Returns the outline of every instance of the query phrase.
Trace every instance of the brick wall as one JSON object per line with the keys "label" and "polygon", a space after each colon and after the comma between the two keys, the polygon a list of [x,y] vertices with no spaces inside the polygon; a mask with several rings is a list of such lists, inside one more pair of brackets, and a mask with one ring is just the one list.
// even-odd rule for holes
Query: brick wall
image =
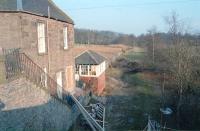
{"label": "brick wall", "polygon": [[105,72],[103,73],[98,77],[97,84],[97,92],[99,96],[103,91],[105,88],[105,81],[106,83],[105,76]]}
{"label": "brick wall", "polygon": [[[23,13],[4,13],[0,12],[0,47],[7,48],[22,48],[22,51],[26,53],[31,59],[41,67],[43,68],[47,68],[47,72],[50,69],[50,72],[48,72],[53,78],[56,78],[56,72],[62,71],[65,72],[67,66],[74,66],[74,60],[72,48],[74,43],[74,28],[72,24],[70,24],[63,22],[58,21],[51,19],[47,19],[47,18],[29,14]],[[48,31],[46,31],[46,47],[48,47],[48,40],[49,42],[49,49],[48,53],[42,55],[38,54],[38,50],[37,27],[37,21],[41,21],[45,23],[47,29],[47,22],[48,24]],[[68,26],[68,39],[69,49],[65,50],[64,51],[64,47],[63,30],[64,26]],[[63,81],[63,84],[66,85],[65,81]],[[67,76],[68,74],[63,73]],[[74,78],[72,81],[73,81],[74,84]],[[74,75],[74,71],[73,74],[71,75]]]}
{"label": "brick wall", "polygon": [[69,128],[75,120],[80,113],[76,108],[71,109],[67,106],[62,104],[58,101],[54,99],[48,94],[40,88],[33,85],[29,82],[27,81],[23,78],[22,78],[11,82],[5,85],[0,85],[0,129],[1,131],[8,130],[23,131],[21,130],[35,130],[39,131],[46,130],[68,130]]}
{"label": "brick wall", "polygon": [[92,89],[90,90],[94,91],[92,92],[98,95],[100,95],[103,91],[105,88],[105,81],[106,83],[105,78],[105,72],[103,73],[98,77],[80,77],[81,80],[85,82],[88,87]]}

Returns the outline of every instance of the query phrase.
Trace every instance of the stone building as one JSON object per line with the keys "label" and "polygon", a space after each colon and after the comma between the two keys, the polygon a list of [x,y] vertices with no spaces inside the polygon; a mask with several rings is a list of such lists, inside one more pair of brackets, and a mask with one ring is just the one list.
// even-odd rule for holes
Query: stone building
{"label": "stone building", "polygon": [[87,50],[75,58],[76,70],[75,77],[76,75],[76,81],[80,81],[80,80],[84,82],[91,88],[90,90],[98,95],[102,93],[102,92],[105,87],[105,78],[106,62],[106,58],[95,52],[90,50]]}
{"label": "stone building", "polygon": [[[72,19],[61,10],[50,0],[1,0],[0,3],[0,47],[6,49],[15,48],[19,48],[27,55],[46,72],[57,81],[58,84],[64,87],[65,90],[69,91],[73,91],[75,86],[74,73],[74,59],[72,53],[72,49],[74,42],[74,23]],[[62,91],[63,89],[59,89]]]}
{"label": "stone building", "polygon": [[[61,10],[50,0],[0,0],[0,48],[7,49],[20,48],[20,51],[26,54],[30,60],[37,64],[39,69],[43,70],[51,76],[60,86],[57,86],[57,94],[62,94],[63,90],[73,92],[75,88],[74,70],[75,62],[72,49],[74,42],[74,23],[70,17]],[[80,113],[76,105],[70,105],[63,103],[62,99],[55,98],[48,92],[29,80],[28,80],[23,77],[17,78],[4,84],[0,84],[0,130],[14,130],[18,131],[25,130],[34,130],[38,131],[47,130],[68,130]],[[42,79],[42,76],[35,76],[39,79]],[[4,73],[0,73],[1,76]]]}

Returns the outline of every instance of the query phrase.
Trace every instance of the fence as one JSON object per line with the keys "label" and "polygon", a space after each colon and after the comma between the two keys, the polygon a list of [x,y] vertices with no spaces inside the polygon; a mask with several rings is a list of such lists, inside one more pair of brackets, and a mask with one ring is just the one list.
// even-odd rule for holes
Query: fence
{"label": "fence", "polygon": [[4,59],[5,67],[6,79],[10,79],[18,75],[21,71],[19,57],[19,53],[20,49],[6,49],[8,50],[3,49]]}
{"label": "fence", "polygon": [[21,49],[13,49],[5,50],[4,48],[3,52],[5,59],[6,77],[6,79],[11,79],[14,77],[21,75],[25,77],[39,87],[40,87],[47,92],[53,97],[57,99],[63,103],[66,104],[70,105],[71,103],[70,101],[69,103],[66,101],[70,100],[71,99],[67,99],[71,96],[70,95],[68,92],[64,91],[62,93],[62,97],[59,97],[58,94],[58,88],[63,88],[58,85],[56,81],[49,76],[46,72],[30,59],[25,53],[21,53],[20,50]]}
{"label": "fence", "polygon": [[57,82],[53,79],[41,68],[28,57],[25,53],[22,53],[21,54],[20,49],[12,49],[10,50],[4,50],[5,61],[6,71],[6,78],[9,79],[10,79],[16,76],[21,75],[25,77],[39,87],[40,87],[47,92],[53,97],[63,103],[63,104],[73,106],[75,103],[79,109],[93,130],[94,131],[98,130],[100,131],[104,131],[104,128],[99,125],[94,118],[91,117],[91,116],[82,105],[82,103],[80,103],[78,99],[71,94],[65,91],[62,92],[62,95],[57,95],[60,94],[60,93],[58,89],[63,87],[57,84]]}

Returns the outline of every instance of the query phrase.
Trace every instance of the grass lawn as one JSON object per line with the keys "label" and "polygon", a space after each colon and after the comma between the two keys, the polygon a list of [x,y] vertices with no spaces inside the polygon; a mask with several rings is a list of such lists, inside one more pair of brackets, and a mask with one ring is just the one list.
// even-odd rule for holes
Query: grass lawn
{"label": "grass lawn", "polygon": [[137,61],[135,62],[140,62],[144,57],[144,52],[140,52],[131,51],[127,52],[126,53],[121,56],[129,61],[133,62]]}

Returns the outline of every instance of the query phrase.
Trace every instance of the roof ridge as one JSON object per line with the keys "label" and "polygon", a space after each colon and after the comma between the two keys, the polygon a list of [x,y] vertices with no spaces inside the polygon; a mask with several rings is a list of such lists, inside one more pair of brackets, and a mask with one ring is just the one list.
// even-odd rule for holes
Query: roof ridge
{"label": "roof ridge", "polygon": [[91,51],[95,53],[101,57],[102,57],[107,60],[109,58],[107,58],[98,52],[92,51],[91,49]]}
{"label": "roof ridge", "polygon": [[61,13],[70,19],[74,25],[74,21],[63,11],[51,0],[46,0],[51,4]]}
{"label": "roof ridge", "polygon": [[90,50],[87,51],[92,58],[93,58],[96,63],[98,63],[98,62],[95,57],[91,54],[91,52],[95,53],[97,53]]}

